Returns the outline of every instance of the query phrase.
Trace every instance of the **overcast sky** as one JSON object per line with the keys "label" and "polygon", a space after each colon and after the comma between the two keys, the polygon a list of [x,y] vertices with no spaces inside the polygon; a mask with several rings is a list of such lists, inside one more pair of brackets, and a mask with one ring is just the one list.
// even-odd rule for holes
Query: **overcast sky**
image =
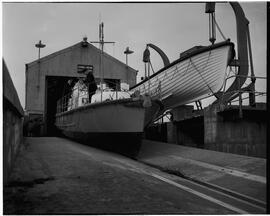
{"label": "overcast sky", "polygon": [[[98,40],[98,26],[100,21],[104,22],[105,41],[115,41],[115,45],[105,45],[105,51],[125,63],[124,49],[128,46],[135,52],[128,57],[129,65],[139,71],[139,77],[144,74],[144,65],[142,61],[143,52],[147,43],[152,43],[160,47],[172,61],[178,58],[181,52],[196,45],[209,45],[208,36],[208,15],[204,13],[205,3],[38,3],[2,3],[3,17],[2,21],[3,35],[3,57],[9,70],[23,107],[25,106],[25,64],[37,60],[38,52],[34,45],[40,40],[47,45],[41,52],[42,57],[80,42],[85,35],[90,40]],[[255,72],[256,76],[266,76],[266,2],[240,2],[250,23],[250,30]],[[235,17],[232,9],[228,3],[217,3],[216,8],[216,19],[225,36],[236,43],[236,32]],[[152,50],[151,55],[153,66],[156,71],[162,67],[162,59]],[[257,91],[266,91],[266,83],[258,82]],[[217,41],[222,41],[221,37],[217,31]]]}

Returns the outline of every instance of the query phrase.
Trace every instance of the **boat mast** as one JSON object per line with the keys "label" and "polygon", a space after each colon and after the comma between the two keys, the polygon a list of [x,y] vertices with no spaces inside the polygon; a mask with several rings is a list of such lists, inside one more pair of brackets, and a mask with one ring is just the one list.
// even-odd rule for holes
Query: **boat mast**
{"label": "boat mast", "polygon": [[99,25],[99,41],[90,41],[90,43],[97,43],[101,46],[99,47],[101,51],[100,56],[100,84],[101,96],[101,100],[102,102],[103,86],[104,78],[103,61],[104,45],[106,43],[113,43],[113,44],[116,42],[105,42],[104,39],[104,24],[102,21]]}
{"label": "boat mast", "polygon": [[101,96],[101,100],[102,102],[103,88],[104,77],[103,64],[103,58],[104,42],[104,32],[103,30],[104,26],[103,21],[99,26],[99,39],[101,51],[100,60],[100,73],[101,71],[100,75],[101,77],[100,82]]}

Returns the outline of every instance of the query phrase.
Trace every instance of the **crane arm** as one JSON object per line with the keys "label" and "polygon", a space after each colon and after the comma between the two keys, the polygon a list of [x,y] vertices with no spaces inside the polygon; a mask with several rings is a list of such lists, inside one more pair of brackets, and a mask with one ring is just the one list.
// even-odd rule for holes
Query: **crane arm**
{"label": "crane arm", "polygon": [[[238,2],[230,2],[230,4],[233,9],[236,19],[237,44],[237,47],[238,57],[235,63],[238,67],[238,73],[239,77],[237,77],[231,85],[226,91],[226,94],[222,97],[223,102],[228,102],[230,101],[234,91],[240,89],[247,79],[249,67],[248,56],[248,40],[249,30],[248,26],[249,22],[247,18],[246,18],[243,10]],[[212,3],[208,2],[207,4],[206,2],[206,13],[214,13],[215,9],[215,3],[211,2]]]}
{"label": "crane arm", "polygon": [[227,91],[228,92],[233,91],[237,89],[243,85],[247,79],[249,66],[248,57],[248,47],[247,38],[249,29],[248,28],[249,21],[246,18],[243,10],[238,2],[230,2],[231,7],[232,7],[236,17],[237,38],[237,44],[238,60],[239,66],[238,75],[240,75],[232,84]]}
{"label": "crane arm", "polygon": [[158,52],[162,59],[164,64],[164,68],[165,67],[170,64],[170,62],[166,54],[158,47],[153,44],[150,43],[146,45],[152,48],[156,51]]}

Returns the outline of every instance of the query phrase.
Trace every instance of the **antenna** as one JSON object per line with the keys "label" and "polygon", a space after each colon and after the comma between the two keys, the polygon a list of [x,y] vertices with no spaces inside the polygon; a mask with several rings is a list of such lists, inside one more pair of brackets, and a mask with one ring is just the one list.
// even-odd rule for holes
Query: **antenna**
{"label": "antenna", "polygon": [[114,44],[116,42],[105,42],[104,39],[104,23],[102,22],[100,23],[99,24],[99,41],[90,41],[90,43],[98,43],[100,46],[101,53],[100,54],[100,82],[101,96],[101,100],[102,102],[103,87],[104,77],[103,64],[103,60],[104,44],[106,43],[110,43]]}

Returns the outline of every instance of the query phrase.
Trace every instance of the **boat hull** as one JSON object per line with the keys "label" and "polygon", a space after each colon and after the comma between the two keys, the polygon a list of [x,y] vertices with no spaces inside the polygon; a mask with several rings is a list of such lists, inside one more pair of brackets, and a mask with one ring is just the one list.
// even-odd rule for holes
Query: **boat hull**
{"label": "boat hull", "polygon": [[229,62],[232,56],[232,50],[233,44],[229,42],[224,42],[219,45],[216,45],[204,48],[202,52],[198,52],[194,54],[187,55],[183,58],[181,58],[154,74],[147,80],[140,83],[131,88],[134,91],[138,90],[142,95],[147,93],[153,98],[157,98],[161,100],[165,107],[165,109],[169,109],[181,105],[187,104],[213,95],[219,91],[223,86],[226,70]]}
{"label": "boat hull", "polygon": [[86,133],[77,131],[63,131],[63,134],[67,137],[86,145],[88,145],[97,148],[121,154],[132,158],[136,158],[136,157],[139,152],[141,146],[141,142],[143,134],[143,132],[116,132],[110,133],[104,132],[96,133],[90,132]]}
{"label": "boat hull", "polygon": [[[70,138],[81,142],[85,144],[123,154],[131,157],[135,157],[139,150],[144,129],[146,123],[150,121],[150,115],[145,116],[149,109],[149,107],[144,107],[144,99],[134,99],[127,99],[91,104],[58,114],[56,116],[56,127],[66,136]],[[156,112],[153,111],[152,118],[155,118],[154,114],[161,108],[159,106],[155,106],[151,105]]]}

